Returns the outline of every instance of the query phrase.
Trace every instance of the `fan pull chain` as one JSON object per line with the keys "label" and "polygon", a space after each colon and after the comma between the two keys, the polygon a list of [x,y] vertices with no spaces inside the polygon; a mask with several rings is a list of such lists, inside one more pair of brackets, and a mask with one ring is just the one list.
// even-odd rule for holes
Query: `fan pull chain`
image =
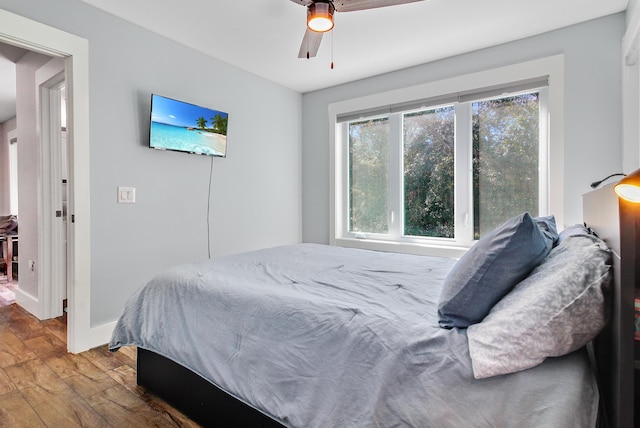
{"label": "fan pull chain", "polygon": [[331,62],[330,67],[333,71],[334,67],[334,62],[333,58],[334,54],[334,35],[333,35],[335,30],[331,31]]}

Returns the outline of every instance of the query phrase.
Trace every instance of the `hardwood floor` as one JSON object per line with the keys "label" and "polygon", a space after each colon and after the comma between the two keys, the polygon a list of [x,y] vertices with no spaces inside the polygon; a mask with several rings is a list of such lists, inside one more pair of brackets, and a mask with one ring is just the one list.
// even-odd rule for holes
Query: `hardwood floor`
{"label": "hardwood floor", "polygon": [[66,320],[62,317],[50,320],[40,321],[16,305],[0,306],[0,426],[25,427],[194,427],[198,426],[181,413],[153,395],[147,393],[136,384],[136,348],[126,347],[115,353],[110,353],[105,345],[79,354],[66,353]]}
{"label": "hardwood floor", "polygon": [[16,283],[6,282],[6,276],[0,276],[0,306],[10,305],[15,302],[15,288],[17,285]]}

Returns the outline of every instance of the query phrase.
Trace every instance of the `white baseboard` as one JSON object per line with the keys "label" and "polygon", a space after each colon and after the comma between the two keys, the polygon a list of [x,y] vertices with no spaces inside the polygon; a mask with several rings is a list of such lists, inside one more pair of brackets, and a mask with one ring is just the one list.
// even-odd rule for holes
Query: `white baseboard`
{"label": "white baseboard", "polygon": [[38,319],[42,319],[42,315],[40,312],[40,304],[38,299],[32,295],[19,288],[15,288],[15,300],[17,304],[33,315]]}
{"label": "white baseboard", "polygon": [[[116,325],[116,321],[96,326],[84,331],[82,335],[77,335],[74,349],[68,348],[69,352],[74,353],[79,353],[90,349],[108,344],[111,338],[112,333]],[[18,305],[37,318],[42,320],[42,315],[40,312],[40,303],[38,299],[17,287],[15,290],[15,300]]]}
{"label": "white baseboard", "polygon": [[92,327],[81,332],[75,332],[75,340],[67,342],[69,352],[76,354],[86,351],[90,349],[106,345],[110,341],[112,333],[116,325],[116,320],[96,327]]}
{"label": "white baseboard", "polygon": [[109,343],[111,336],[116,325],[116,321],[115,321],[95,327],[92,327],[89,332],[88,343],[87,342],[88,347],[85,349],[90,349],[96,347],[105,345]]}

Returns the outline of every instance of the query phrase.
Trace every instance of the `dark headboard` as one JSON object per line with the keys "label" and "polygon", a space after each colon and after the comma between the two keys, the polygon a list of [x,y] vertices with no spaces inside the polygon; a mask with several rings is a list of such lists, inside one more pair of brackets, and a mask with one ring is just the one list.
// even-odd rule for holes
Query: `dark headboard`
{"label": "dark headboard", "polygon": [[637,283],[635,271],[639,254],[637,250],[640,215],[640,204],[632,204],[619,200],[613,189],[612,184],[583,195],[583,216],[585,224],[599,235],[613,251],[614,283],[611,306],[611,319],[608,325],[594,342],[601,399],[605,413],[601,420],[607,427],[633,428],[634,408],[634,290]]}

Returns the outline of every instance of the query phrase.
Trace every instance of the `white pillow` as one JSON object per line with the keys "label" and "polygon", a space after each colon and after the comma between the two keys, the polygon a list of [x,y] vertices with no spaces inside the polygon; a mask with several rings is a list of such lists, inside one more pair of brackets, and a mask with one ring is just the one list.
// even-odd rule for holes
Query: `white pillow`
{"label": "white pillow", "polygon": [[611,254],[604,242],[592,235],[581,234],[568,237],[552,250],[548,257],[508,294],[497,303],[481,323],[469,326],[467,333],[474,377],[478,379],[525,370],[541,363],[548,357],[555,357],[567,354],[582,347],[595,337],[607,323],[608,313],[605,303],[612,276],[611,267]]}

